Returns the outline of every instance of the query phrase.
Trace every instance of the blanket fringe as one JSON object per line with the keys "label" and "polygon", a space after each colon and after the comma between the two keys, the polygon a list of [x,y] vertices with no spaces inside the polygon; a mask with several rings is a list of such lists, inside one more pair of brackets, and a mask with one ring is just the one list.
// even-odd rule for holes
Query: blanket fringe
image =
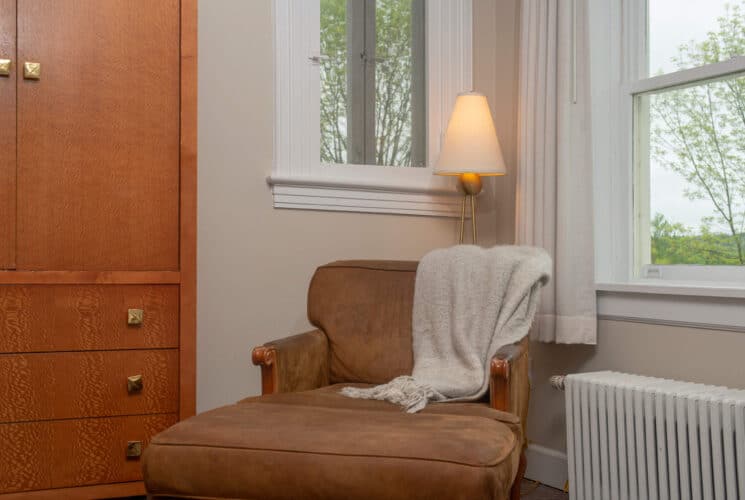
{"label": "blanket fringe", "polygon": [[423,409],[427,405],[429,401],[440,401],[445,399],[444,396],[427,385],[417,383],[412,376],[399,376],[388,383],[365,389],[361,388],[346,387],[341,390],[342,395],[352,398],[383,400],[403,407],[407,413],[416,413]]}

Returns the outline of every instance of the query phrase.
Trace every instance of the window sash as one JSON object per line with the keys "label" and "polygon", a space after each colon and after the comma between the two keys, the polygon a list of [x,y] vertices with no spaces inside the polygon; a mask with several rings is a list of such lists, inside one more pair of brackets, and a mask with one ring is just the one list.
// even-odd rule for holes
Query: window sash
{"label": "window sash", "polygon": [[375,93],[376,23],[376,0],[347,0],[347,92],[348,96],[347,123],[347,136],[348,140],[347,161],[351,164],[376,164],[375,123]]}
{"label": "window sash", "polygon": [[745,266],[681,264],[668,265],[651,263],[650,205],[651,199],[650,187],[649,140],[650,134],[648,100],[641,98],[647,95],[691,87],[745,73],[745,56],[736,56],[729,60],[635,81],[624,92],[632,101],[633,110],[632,114],[633,146],[632,155],[633,167],[633,267],[632,271],[634,278],[644,280],[650,279],[668,281],[701,281],[722,283],[745,282]]}
{"label": "window sash", "polygon": [[[377,165],[376,110],[376,89],[377,65],[382,56],[376,53],[377,45],[376,16],[376,0],[347,0],[347,93],[348,97],[347,122],[347,137],[348,141],[347,156],[347,164],[368,165]],[[411,167],[424,167],[427,163],[426,130],[426,100],[425,79],[426,57],[424,24],[425,20],[425,0],[412,0],[412,85],[411,89],[412,113],[411,131],[412,139]]]}
{"label": "window sash", "polygon": [[625,93],[633,97],[642,94],[682,88],[696,85],[701,82],[725,77],[745,71],[745,56],[736,56],[726,61],[715,63],[648,78],[641,79],[634,81],[627,86]]}

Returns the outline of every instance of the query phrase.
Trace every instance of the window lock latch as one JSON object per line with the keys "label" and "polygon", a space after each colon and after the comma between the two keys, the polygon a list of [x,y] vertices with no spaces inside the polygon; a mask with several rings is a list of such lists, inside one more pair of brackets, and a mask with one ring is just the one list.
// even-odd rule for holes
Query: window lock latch
{"label": "window lock latch", "polygon": [[359,54],[361,60],[363,64],[369,64],[382,63],[386,61],[389,57],[372,57],[368,54],[367,50],[365,50]]}
{"label": "window lock latch", "polygon": [[644,278],[655,279],[662,279],[662,268],[655,266],[648,266],[644,268],[644,272],[643,274]]}
{"label": "window lock latch", "polygon": [[323,61],[327,61],[331,58],[327,55],[323,54],[319,54],[317,55],[313,55],[308,57],[309,61],[313,64],[316,65],[320,65]]}

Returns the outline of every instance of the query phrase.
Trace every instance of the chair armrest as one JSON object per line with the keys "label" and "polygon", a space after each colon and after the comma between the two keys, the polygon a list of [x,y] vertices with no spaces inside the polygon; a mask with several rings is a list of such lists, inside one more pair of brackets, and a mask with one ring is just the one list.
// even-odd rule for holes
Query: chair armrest
{"label": "chair armrest", "polygon": [[505,346],[499,349],[492,359],[490,365],[490,403],[492,407],[498,410],[509,412],[519,417],[524,428],[527,418],[530,388],[528,373],[529,368],[528,353],[528,337],[519,342]]}
{"label": "chair armrest", "polygon": [[527,336],[519,342],[510,345],[504,346],[497,351],[490,362],[490,404],[495,409],[511,413],[518,417],[521,430],[519,434],[522,448],[515,481],[512,485],[510,499],[520,499],[520,488],[527,464],[526,454],[527,442],[527,419],[530,390],[529,373],[529,358],[528,354],[529,340]]}
{"label": "chair armrest", "polygon": [[253,349],[252,356],[253,364],[261,366],[262,382],[262,394],[268,394],[286,392],[294,392],[315,389],[329,384],[328,341],[326,335],[320,330],[314,330],[305,333],[270,342]]}

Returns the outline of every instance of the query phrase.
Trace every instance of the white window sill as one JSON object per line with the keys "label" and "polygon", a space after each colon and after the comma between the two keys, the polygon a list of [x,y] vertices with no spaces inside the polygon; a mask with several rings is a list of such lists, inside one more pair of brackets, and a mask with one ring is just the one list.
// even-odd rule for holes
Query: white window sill
{"label": "white window sill", "polygon": [[597,292],[622,293],[653,294],[662,295],[706,297],[735,298],[745,298],[745,286],[737,286],[732,284],[701,282],[664,281],[660,280],[647,280],[643,281],[634,281],[626,283],[596,283]]}
{"label": "white window sill", "polygon": [[[274,208],[395,214],[443,217],[459,217],[461,208],[461,196],[457,191],[453,179],[436,177],[428,170],[420,172],[412,172],[413,175],[393,176],[396,180],[359,176],[330,175],[292,176],[273,175],[267,178],[267,182],[272,186]],[[384,169],[393,167],[379,167]]]}
{"label": "white window sill", "polygon": [[662,282],[658,280],[640,282],[618,283],[596,283],[598,302],[598,316],[602,319],[618,320],[689,327],[745,332],[745,287],[714,283],[702,283]]}

